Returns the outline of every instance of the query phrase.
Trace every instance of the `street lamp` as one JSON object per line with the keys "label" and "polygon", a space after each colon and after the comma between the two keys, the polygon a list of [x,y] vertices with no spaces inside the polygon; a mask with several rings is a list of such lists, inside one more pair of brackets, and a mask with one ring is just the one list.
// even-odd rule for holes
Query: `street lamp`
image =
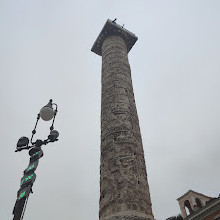
{"label": "street lamp", "polygon": [[[24,150],[29,150],[30,159],[28,167],[23,171],[24,175],[21,179],[20,186],[20,188],[17,193],[17,197],[15,205],[12,214],[14,215],[13,220],[22,220],[23,218],[28,199],[30,193],[33,193],[32,188],[34,182],[36,178],[36,174],[34,173],[37,168],[39,161],[39,159],[43,156],[43,152],[41,148],[44,145],[48,144],[48,143],[57,141],[59,139],[57,139],[59,135],[58,131],[54,130],[54,123],[57,112],[57,104],[53,103],[52,99],[50,99],[48,104],[41,108],[40,112],[37,116],[37,120],[35,124],[34,131],[33,129],[31,139],[30,141],[31,145],[29,145],[29,138],[25,137],[21,137],[18,141],[17,146],[15,152],[21,151]],[[36,129],[40,118],[45,121],[48,121],[52,119],[52,124],[50,127],[50,132],[48,136],[45,140],[38,139],[35,141],[33,141],[34,136],[36,133]]]}

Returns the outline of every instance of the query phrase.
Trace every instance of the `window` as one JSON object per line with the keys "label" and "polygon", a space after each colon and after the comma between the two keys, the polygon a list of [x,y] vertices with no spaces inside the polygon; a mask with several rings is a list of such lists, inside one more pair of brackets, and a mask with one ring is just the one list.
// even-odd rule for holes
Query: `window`
{"label": "window", "polygon": [[192,213],[193,211],[190,204],[189,200],[187,200],[184,202],[184,206],[187,208],[186,211],[187,215],[193,214]]}
{"label": "window", "polygon": [[201,208],[202,206],[201,200],[198,198],[195,199],[197,206],[197,207]]}

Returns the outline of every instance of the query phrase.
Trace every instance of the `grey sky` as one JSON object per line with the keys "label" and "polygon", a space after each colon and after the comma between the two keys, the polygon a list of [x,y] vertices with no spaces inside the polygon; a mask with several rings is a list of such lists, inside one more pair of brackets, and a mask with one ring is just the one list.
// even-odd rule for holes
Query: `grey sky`
{"label": "grey sky", "polygon": [[[23,170],[27,167],[29,160],[27,152],[14,153],[17,141],[22,136],[30,136],[39,110],[51,97],[59,106],[55,127],[60,133],[60,141],[44,147],[44,154],[36,172],[37,178],[33,188],[34,192],[29,199],[24,220],[37,220],[41,219],[66,220],[74,219],[79,220],[98,220],[99,180],[101,76],[101,58],[89,51],[107,19],[118,18],[117,22],[138,36],[138,41],[129,54],[135,95],[142,134],[154,215],[156,219],[163,220],[180,212],[176,199],[190,189],[215,197],[220,193],[219,181],[220,151],[220,96],[220,40],[220,0],[199,0],[189,1],[172,0],[102,1],[46,0],[30,1],[0,0],[0,63],[1,85],[0,90],[1,106],[0,113],[1,150],[0,171],[1,177],[0,220],[12,220],[12,211]],[[50,123],[40,121],[38,137],[45,137],[48,133]]]}

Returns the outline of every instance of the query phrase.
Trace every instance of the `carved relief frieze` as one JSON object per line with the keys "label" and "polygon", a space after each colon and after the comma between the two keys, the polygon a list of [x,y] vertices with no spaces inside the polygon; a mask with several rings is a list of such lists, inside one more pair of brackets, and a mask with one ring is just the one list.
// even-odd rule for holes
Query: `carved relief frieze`
{"label": "carved relief frieze", "polygon": [[125,42],[122,38],[113,36],[105,39],[102,45],[102,90],[101,113],[101,154],[100,177],[100,220],[104,220],[106,217],[118,212],[131,210],[152,216],[150,197],[145,164],[144,155],[136,107],[134,97],[132,84],[130,67],[127,56],[127,46]]}

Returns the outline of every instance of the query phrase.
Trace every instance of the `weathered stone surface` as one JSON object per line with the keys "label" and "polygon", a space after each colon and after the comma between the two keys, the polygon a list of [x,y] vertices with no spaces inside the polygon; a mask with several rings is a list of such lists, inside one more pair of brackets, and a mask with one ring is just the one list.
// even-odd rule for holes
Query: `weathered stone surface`
{"label": "weathered stone surface", "polygon": [[[103,41],[102,48],[102,94],[101,117],[101,154],[100,177],[100,220],[145,220],[154,218],[152,213],[151,202],[145,164],[144,155],[139,125],[132,84],[130,66],[128,61],[126,41],[118,36],[110,36]],[[124,212],[127,214],[119,214]]]}
{"label": "weathered stone surface", "polygon": [[152,218],[148,218],[135,216],[129,216],[126,215],[122,216],[115,216],[111,218],[107,218],[104,220],[152,220]]}

